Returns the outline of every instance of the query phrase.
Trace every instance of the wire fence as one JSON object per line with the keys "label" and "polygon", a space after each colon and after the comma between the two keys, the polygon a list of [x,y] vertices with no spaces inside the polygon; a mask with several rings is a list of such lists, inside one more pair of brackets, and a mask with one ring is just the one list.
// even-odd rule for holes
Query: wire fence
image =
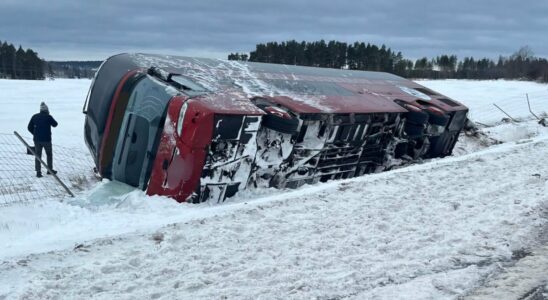
{"label": "wire fence", "polygon": [[[19,141],[15,135],[0,133],[0,206],[7,206],[19,203],[26,203],[40,201],[45,201],[53,199],[60,201],[70,197],[64,189],[52,176],[48,176],[42,166],[44,177],[37,179],[35,169],[34,156],[28,154],[25,146]],[[92,158],[86,151],[53,145],[53,168],[58,171],[58,177],[76,194],[85,190],[97,181],[93,171],[94,164]],[[29,145],[33,145],[32,139],[24,137]],[[45,151],[41,156],[45,160]]]}
{"label": "wire fence", "polygon": [[[469,117],[474,121],[490,125],[496,124],[505,118],[509,118],[503,112],[493,105],[494,103],[516,120],[530,119],[534,117],[530,112],[528,106],[526,95],[524,94],[517,96],[513,96],[502,98],[493,99],[493,101],[479,101],[475,103],[471,101],[465,104],[470,108]],[[548,113],[548,92],[537,92],[528,93],[532,112],[541,117],[546,117]]]}

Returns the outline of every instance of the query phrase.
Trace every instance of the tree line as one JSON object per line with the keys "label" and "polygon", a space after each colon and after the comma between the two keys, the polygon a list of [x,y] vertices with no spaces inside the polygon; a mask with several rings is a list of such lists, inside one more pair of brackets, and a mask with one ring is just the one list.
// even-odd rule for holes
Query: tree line
{"label": "tree line", "polygon": [[282,42],[272,42],[257,44],[255,49],[249,53],[229,53],[228,60],[234,60],[331,68],[390,72],[408,78],[419,78],[442,79],[450,78],[461,79],[521,79],[548,82],[548,59],[536,57],[528,46],[521,48],[509,57],[500,56],[496,61],[488,58],[477,59],[469,57],[459,60],[456,55],[442,55],[432,58],[425,57],[414,60],[406,59],[401,52],[397,52],[383,45],[379,46],[369,43],[360,42],[348,43],[336,41],[325,42],[324,40],[310,42],[290,40]]}
{"label": "tree line", "polygon": [[17,79],[45,79],[46,77],[53,78],[59,77],[62,78],[92,78],[102,61],[46,61],[38,57],[38,53],[31,49],[23,49],[21,45],[17,49],[14,45],[5,41],[0,41],[0,78]]}
{"label": "tree line", "polygon": [[0,78],[23,79],[44,79],[45,77],[44,70],[47,63],[39,57],[37,53],[31,49],[27,49],[25,50],[20,46],[16,49],[14,45],[10,43],[0,41]]}
{"label": "tree line", "polygon": [[48,61],[48,77],[52,78],[56,77],[65,78],[92,78],[103,61]]}

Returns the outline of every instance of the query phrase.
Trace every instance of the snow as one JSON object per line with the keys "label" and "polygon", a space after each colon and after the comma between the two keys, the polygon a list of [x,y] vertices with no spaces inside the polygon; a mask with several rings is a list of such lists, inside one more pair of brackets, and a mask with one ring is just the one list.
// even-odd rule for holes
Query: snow
{"label": "snow", "polygon": [[398,86],[402,91],[413,96],[423,100],[427,101],[431,100],[431,97],[417,90],[403,86]]}
{"label": "snow", "polygon": [[87,79],[62,79],[38,81],[26,80],[4,80],[0,79],[0,99],[2,107],[0,114],[0,133],[11,133],[15,130],[24,136],[29,134],[27,130],[27,126],[31,116],[35,113],[39,113],[39,105],[43,101],[48,105],[51,115],[59,122],[59,127],[53,129],[53,143],[62,145],[68,147],[77,147],[82,149],[86,149],[83,142],[83,134],[84,114],[82,114],[82,109],[91,81]]}
{"label": "snow", "polygon": [[[130,55],[140,66],[146,68],[152,65],[162,68],[171,69],[182,69],[186,70],[186,75],[200,80],[200,83],[209,90],[216,91],[222,90],[227,91],[227,82],[232,82],[242,90],[240,91],[232,91],[234,98],[241,100],[229,102],[233,105],[238,102],[242,109],[249,109],[249,105],[254,107],[250,101],[240,99],[249,99],[257,96],[262,97],[266,95],[271,96],[287,96],[297,101],[323,111],[333,111],[334,108],[322,104],[320,96],[311,96],[304,94],[295,93],[287,89],[281,89],[267,83],[259,77],[256,73],[251,71],[249,66],[246,62],[233,61],[229,61],[218,59],[212,60],[175,57],[171,56],[154,56],[136,53]],[[270,74],[278,79],[289,79],[284,75]],[[295,78],[294,74],[290,75]]]}
{"label": "snow", "polygon": [[469,117],[475,121],[490,125],[497,123],[503,118],[507,118],[507,116],[492,104],[496,104],[513,118],[529,118],[533,116],[529,112],[526,95],[528,94],[532,110],[536,115],[548,114],[548,84],[544,84],[533,82],[498,80],[485,81],[463,80],[417,80],[416,82],[444,95],[448,96],[466,105],[470,110]]}
{"label": "snow", "polygon": [[[164,197],[146,195],[120,183],[103,182],[63,204],[52,198],[25,204],[0,207],[0,299],[99,298],[108,299],[161,298],[251,298],[454,299],[466,296],[482,298],[519,298],[536,286],[546,283],[546,251],[537,235],[546,231],[548,214],[548,130],[533,121],[498,124],[503,116],[481,111],[491,107],[491,98],[504,99],[529,92],[532,100],[547,98],[546,85],[509,81],[420,81],[425,85],[469,106],[476,120],[498,125],[480,129],[480,138],[461,137],[453,157],[432,160],[392,171],[285,191],[268,189],[243,193],[221,205],[199,205],[181,204]],[[0,132],[25,131],[26,123],[44,98],[60,124],[53,132],[54,143],[78,146],[84,153],[81,109],[90,80],[20,81],[0,80],[0,105]],[[516,118],[530,119],[529,112],[517,106],[512,111]],[[529,249],[532,254],[518,260],[514,256]],[[531,102],[540,112],[543,103]]]}
{"label": "snow", "polygon": [[524,141],[545,134],[547,128],[539,126],[536,121],[527,121],[529,122],[515,123],[503,123],[493,127],[486,127],[480,128],[478,137],[471,137],[461,136],[453,151],[453,156],[458,156],[474,152],[493,145],[504,143],[508,143]]}
{"label": "snow", "polygon": [[[487,298],[510,299],[518,299],[536,288],[546,286],[544,288],[545,292],[548,293],[548,246],[543,246],[533,251],[527,256],[512,266],[497,275],[484,286],[475,291],[470,295],[470,299],[483,299]],[[544,298],[526,298],[529,299],[546,299],[548,295],[545,293]]]}

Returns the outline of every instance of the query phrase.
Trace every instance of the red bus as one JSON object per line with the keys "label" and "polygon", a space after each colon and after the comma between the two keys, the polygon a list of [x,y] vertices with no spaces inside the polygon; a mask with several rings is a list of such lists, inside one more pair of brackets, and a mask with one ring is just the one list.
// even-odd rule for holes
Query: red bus
{"label": "red bus", "polygon": [[146,54],[119,54],[108,59],[101,65],[90,88],[85,106],[85,141],[95,161],[97,170],[102,177],[123,182],[153,194],[169,196],[180,202],[221,202],[245,189],[266,187],[295,188],[301,185],[353,177],[389,169],[396,165],[412,162],[422,158],[443,157],[450,154],[465,123],[468,109],[458,102],[409,80],[388,73],[333,69]]}

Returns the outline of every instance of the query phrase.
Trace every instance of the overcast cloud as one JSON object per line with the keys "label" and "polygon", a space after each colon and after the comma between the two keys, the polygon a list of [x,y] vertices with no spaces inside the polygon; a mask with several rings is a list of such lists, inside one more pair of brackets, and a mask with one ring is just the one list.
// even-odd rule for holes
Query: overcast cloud
{"label": "overcast cloud", "polygon": [[281,41],[292,39],[310,41],[322,39],[351,42],[362,41],[386,45],[410,58],[443,54],[457,54],[460,58],[467,56],[496,58],[499,54],[510,55],[521,46],[529,45],[536,55],[548,57],[548,0],[497,1],[436,0],[400,0],[346,1],[323,0],[309,1],[287,0],[268,1],[238,0],[225,1],[191,0],[187,1],[139,0],[87,0],[0,0],[0,41],[6,41],[39,51],[40,56],[48,60],[75,60],[102,59],[119,52],[142,52],[224,58],[231,52],[250,52],[258,42]]}

